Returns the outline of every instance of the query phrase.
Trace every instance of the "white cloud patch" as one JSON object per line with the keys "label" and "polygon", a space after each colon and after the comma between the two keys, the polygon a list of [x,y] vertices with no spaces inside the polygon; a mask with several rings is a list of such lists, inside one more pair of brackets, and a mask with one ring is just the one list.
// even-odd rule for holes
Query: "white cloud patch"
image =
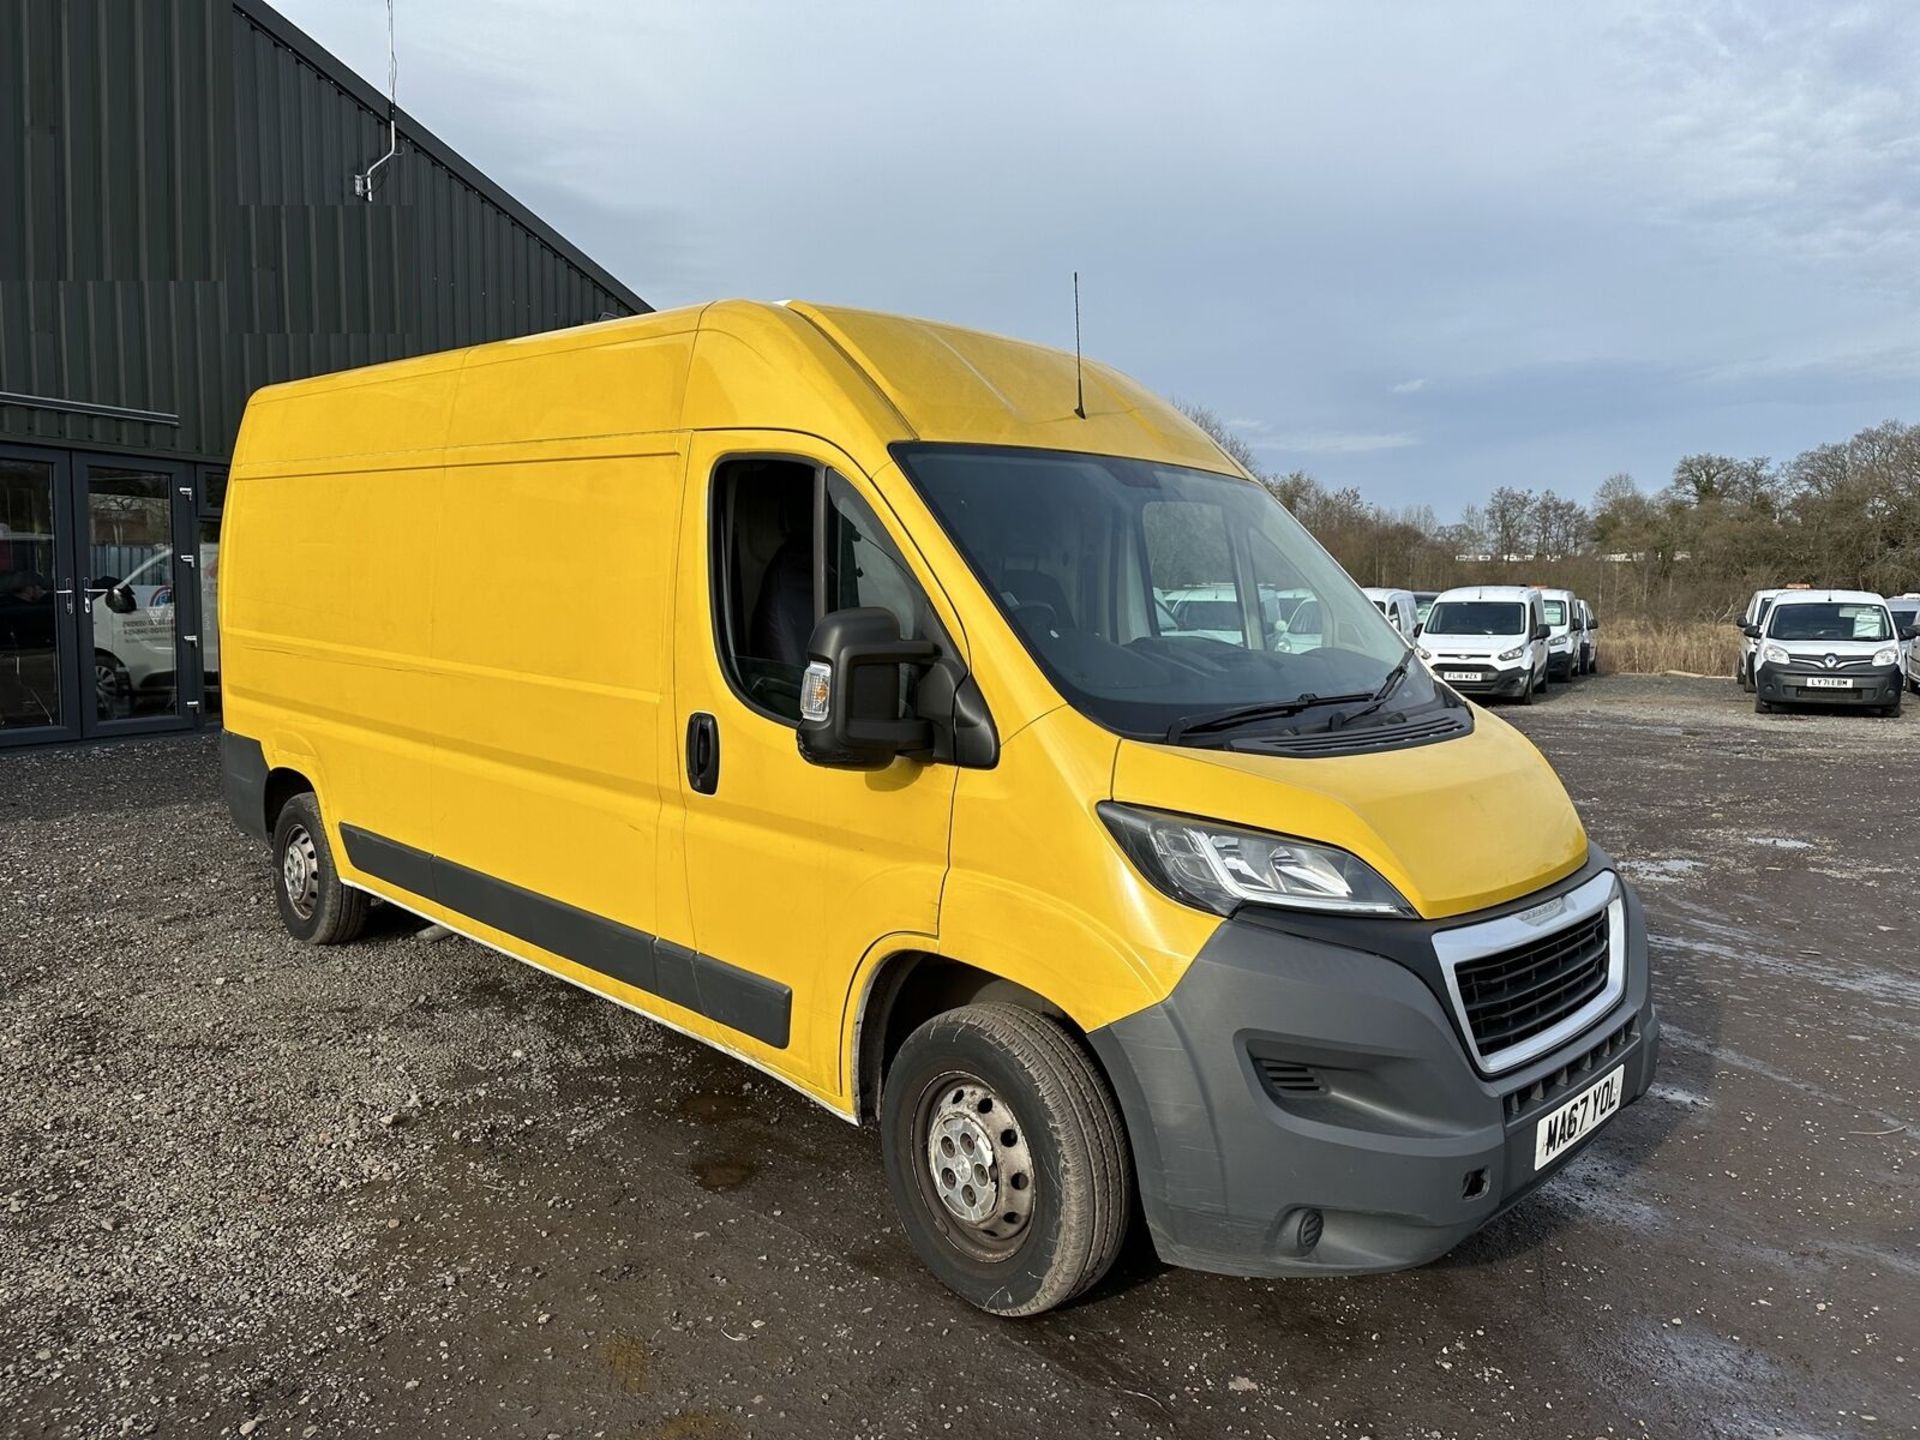
{"label": "white cloud patch", "polygon": [[1429,382],[1425,377],[1409,379],[1395,384],[1390,387],[1391,393],[1401,395],[1413,394],[1418,393],[1426,389]]}

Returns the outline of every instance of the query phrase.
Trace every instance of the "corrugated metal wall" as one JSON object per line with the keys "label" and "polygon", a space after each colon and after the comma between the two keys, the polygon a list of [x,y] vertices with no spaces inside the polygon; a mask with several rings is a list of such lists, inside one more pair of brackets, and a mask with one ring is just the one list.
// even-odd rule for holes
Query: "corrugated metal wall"
{"label": "corrugated metal wall", "polygon": [[0,391],[177,415],[178,426],[87,416],[0,402],[0,441],[84,444],[219,459],[229,452],[247,394],[274,381],[641,311],[648,306],[403,114],[400,147],[372,204],[354,198],[352,177],[385,150],[384,100],[275,13],[249,0],[0,0]]}

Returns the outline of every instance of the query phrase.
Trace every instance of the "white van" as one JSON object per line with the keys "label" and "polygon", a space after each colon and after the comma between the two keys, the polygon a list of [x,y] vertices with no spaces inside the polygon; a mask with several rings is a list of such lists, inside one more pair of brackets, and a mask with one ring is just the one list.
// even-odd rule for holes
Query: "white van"
{"label": "white van", "polygon": [[[1908,631],[1920,625],[1920,594],[1908,594],[1886,597],[1897,635],[1905,636]],[[1908,677],[1909,687],[1920,694],[1920,685],[1913,682],[1912,677],[1920,671],[1916,663],[1916,651],[1920,649],[1920,642],[1912,638],[1904,638],[1899,641],[1903,677]]]}
{"label": "white van", "polygon": [[1588,602],[1577,597],[1575,602],[1578,626],[1578,648],[1577,673],[1589,675],[1597,673],[1597,621]]}
{"label": "white van", "polygon": [[1368,587],[1362,591],[1374,605],[1402,635],[1411,639],[1419,622],[1416,599],[1413,592],[1400,589]]}
{"label": "white van", "polygon": [[1570,590],[1558,588],[1543,588],[1541,592],[1544,615],[1549,628],[1547,669],[1549,680],[1570,681],[1576,672],[1580,646],[1577,631],[1577,598]]}
{"label": "white van", "polygon": [[1740,619],[1735,623],[1742,633],[1741,651],[1736,663],[1736,681],[1742,689],[1750,692],[1754,690],[1754,659],[1757,641],[1751,631],[1764,626],[1769,609],[1776,598],[1791,591],[1804,591],[1809,587],[1802,585],[1757,589],[1750,597]]}
{"label": "white van", "polygon": [[1776,705],[1813,703],[1875,709],[1883,715],[1898,715],[1904,690],[1899,641],[1913,638],[1913,630],[1897,630],[1886,602],[1879,595],[1864,591],[1803,589],[1776,595],[1762,625],[1748,625],[1742,633],[1758,646],[1753,672],[1756,712],[1767,713]]}
{"label": "white van", "polygon": [[1419,654],[1440,679],[1464,694],[1517,699],[1531,705],[1534,694],[1546,688],[1549,632],[1541,591],[1525,586],[1480,586],[1455,588],[1439,594],[1419,635]]}

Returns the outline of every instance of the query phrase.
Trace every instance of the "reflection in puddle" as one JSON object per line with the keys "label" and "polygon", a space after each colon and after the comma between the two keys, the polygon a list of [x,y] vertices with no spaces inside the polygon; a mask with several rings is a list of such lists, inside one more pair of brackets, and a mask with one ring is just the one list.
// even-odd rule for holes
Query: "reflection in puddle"
{"label": "reflection in puddle", "polygon": [[727,1191],[742,1185],[756,1173],[758,1167],[752,1162],[728,1156],[706,1156],[694,1158],[689,1167],[697,1183],[707,1190],[715,1192]]}

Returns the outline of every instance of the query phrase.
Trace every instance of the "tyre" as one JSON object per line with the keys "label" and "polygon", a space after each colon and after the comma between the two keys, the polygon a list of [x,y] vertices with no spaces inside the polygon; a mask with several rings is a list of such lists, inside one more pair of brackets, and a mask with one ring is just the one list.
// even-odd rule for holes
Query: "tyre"
{"label": "tyre", "polygon": [[96,713],[99,720],[123,718],[131,712],[133,687],[130,674],[115,656],[105,651],[96,651],[93,666]]}
{"label": "tyre", "polygon": [[1754,709],[1756,714],[1767,714],[1772,713],[1773,706],[1768,702],[1760,698],[1756,695],[1754,702]]}
{"label": "tyre", "polygon": [[1536,687],[1530,676],[1528,682],[1524,685],[1518,697],[1518,703],[1522,705],[1531,706],[1535,700]]}
{"label": "tyre", "polygon": [[339,879],[314,794],[307,792],[292,797],[280,811],[272,837],[273,872],[279,912],[287,929],[297,939],[313,945],[336,945],[353,941],[364,928],[369,902],[367,893],[345,886]]}
{"label": "tyre", "polygon": [[1056,1020],[1012,1005],[982,1004],[951,1010],[925,1023],[904,1041],[888,1071],[881,1099],[882,1144],[888,1186],[910,1243],[922,1262],[947,1286],[982,1311],[1009,1317],[1037,1315],[1069,1300],[1099,1282],[1118,1252],[1131,1214],[1133,1171],[1125,1129],[1110,1090],[1079,1042]]}

